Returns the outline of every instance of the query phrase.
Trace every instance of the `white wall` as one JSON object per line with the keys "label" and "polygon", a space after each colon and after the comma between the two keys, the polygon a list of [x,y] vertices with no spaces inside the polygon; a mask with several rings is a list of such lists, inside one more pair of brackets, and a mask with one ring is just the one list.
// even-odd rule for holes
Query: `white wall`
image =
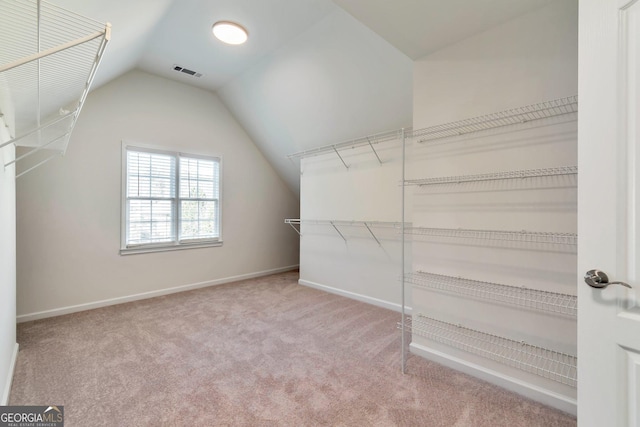
{"label": "white wall", "polygon": [[[90,93],[72,137],[66,156],[48,163],[20,178],[17,185],[18,239],[17,247],[18,321],[88,308],[105,303],[122,301],[140,294],[153,295],[162,293],[171,288],[197,286],[298,265],[298,238],[283,222],[284,218],[298,216],[297,199],[275,172],[215,94],[138,71],[133,71]],[[200,153],[220,154],[223,159],[223,247],[217,247],[123,256],[119,255],[121,206],[121,140]]]}
{"label": "white wall", "polygon": [[[11,145],[0,149],[0,299],[0,393],[0,405],[7,404],[17,349],[16,340],[16,236],[15,169],[12,165],[4,169],[4,164],[14,159],[14,147]],[[0,143],[10,140],[9,133],[4,121],[0,116]]]}
{"label": "white wall", "polygon": [[[414,68],[414,129],[431,126],[577,94],[577,0],[561,0],[416,61]],[[576,233],[576,180],[574,176],[522,182],[454,185],[435,188],[415,187],[411,209],[415,226],[427,227],[543,231]],[[413,148],[408,178],[451,176],[573,165],[577,165],[577,144],[576,123],[561,123],[561,119],[528,124],[483,135],[455,138]],[[413,269],[454,276],[576,295],[576,248],[550,246],[536,247],[449,240],[427,241],[415,237],[412,248]],[[435,318],[567,353],[576,354],[576,320],[447,295],[439,292],[413,289],[413,314],[422,313]],[[492,380],[567,411],[575,411],[575,389],[495,362],[444,346],[414,335],[412,350]]]}
{"label": "white wall", "polygon": [[[338,227],[345,239],[341,237],[331,225],[319,225],[303,223],[300,247],[300,283],[333,292],[388,308],[399,310],[401,299],[400,277],[401,273],[401,236],[397,227],[371,225],[371,229],[380,242],[379,245],[363,224]],[[306,220],[322,220],[384,222],[401,222],[401,212],[402,146],[399,140],[374,145],[383,163],[380,164],[368,146],[343,150],[341,154],[349,167],[348,171],[334,153],[303,159],[301,181],[301,219]]]}
{"label": "white wall", "polygon": [[546,7],[441,50],[414,63],[413,124],[415,129],[521,106],[522,102],[529,103],[548,100],[561,96],[575,95],[577,91],[577,0],[559,0]]}
{"label": "white wall", "polygon": [[[411,125],[412,60],[343,10],[339,9],[220,90],[221,96],[237,116],[243,118],[243,124],[251,136],[257,140],[272,164],[276,165],[292,188],[300,190],[301,218],[314,220],[371,221],[400,221],[401,152],[399,143],[382,143],[377,148],[384,164],[380,165],[369,148],[346,150],[343,154],[351,167],[347,171],[335,154],[304,159],[300,164],[305,173],[299,177],[299,168],[281,155],[284,146],[290,153]],[[400,240],[397,230],[377,227],[373,230],[382,242],[379,246],[363,225],[339,228],[347,240],[343,240],[332,227],[304,225],[301,240],[300,283],[339,293],[386,307],[397,309],[401,301],[398,280],[400,273]]]}

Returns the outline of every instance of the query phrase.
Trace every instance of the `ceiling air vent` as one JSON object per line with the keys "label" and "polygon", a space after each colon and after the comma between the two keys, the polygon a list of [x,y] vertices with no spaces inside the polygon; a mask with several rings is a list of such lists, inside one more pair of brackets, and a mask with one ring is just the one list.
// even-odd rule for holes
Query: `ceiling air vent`
{"label": "ceiling air vent", "polygon": [[178,65],[174,65],[173,68],[173,70],[179,72],[184,73],[191,76],[197,77],[201,77],[203,73],[199,73],[195,71],[185,68],[182,67]]}

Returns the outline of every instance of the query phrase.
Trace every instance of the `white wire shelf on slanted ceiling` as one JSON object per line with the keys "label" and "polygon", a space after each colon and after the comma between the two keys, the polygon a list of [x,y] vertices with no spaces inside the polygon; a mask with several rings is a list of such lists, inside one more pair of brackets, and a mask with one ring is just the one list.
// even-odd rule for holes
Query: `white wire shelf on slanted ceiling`
{"label": "white wire shelf on slanted ceiling", "polygon": [[350,140],[335,144],[327,145],[287,155],[290,160],[321,155],[323,154],[332,153],[336,154],[339,159],[347,170],[349,166],[340,152],[347,149],[354,149],[360,147],[368,147],[375,156],[379,164],[383,163],[378,153],[375,148],[375,145],[383,142],[394,141],[396,140],[401,141],[406,132],[410,132],[411,128],[407,128],[384,132]]}
{"label": "white wire shelf on slanted ceiling", "polygon": [[4,41],[0,54],[0,113],[5,124],[9,128],[11,139],[0,145],[0,148],[10,144],[23,148],[17,152],[15,160],[6,163],[5,167],[20,162],[20,170],[17,177],[66,152],[69,140],[110,37],[110,24],[101,23],[40,0],[0,0],[0,40]]}
{"label": "white wire shelf on slanted ceiling", "polygon": [[[327,145],[286,155],[290,160],[332,153],[336,155],[347,170],[350,166],[341,154],[343,150],[361,147],[369,147],[379,163],[383,163],[374,145],[383,142],[396,140],[401,141],[405,138],[410,138],[420,143],[424,143],[444,138],[459,136],[514,125],[558,117],[564,117],[569,121],[577,121],[578,99],[577,95],[571,96],[547,101],[453,122],[442,124],[420,129],[405,128],[371,135],[335,144]],[[535,175],[539,176],[550,176],[548,175]]]}

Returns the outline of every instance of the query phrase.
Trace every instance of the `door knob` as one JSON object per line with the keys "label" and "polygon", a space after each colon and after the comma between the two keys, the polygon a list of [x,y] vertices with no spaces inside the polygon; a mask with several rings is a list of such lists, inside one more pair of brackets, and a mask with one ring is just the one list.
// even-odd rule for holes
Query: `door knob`
{"label": "door knob", "polygon": [[624,286],[628,288],[632,288],[629,284],[622,282],[609,282],[608,276],[603,272],[599,270],[594,269],[587,272],[584,277],[585,282],[590,286],[594,288],[605,288],[610,285],[620,285]]}

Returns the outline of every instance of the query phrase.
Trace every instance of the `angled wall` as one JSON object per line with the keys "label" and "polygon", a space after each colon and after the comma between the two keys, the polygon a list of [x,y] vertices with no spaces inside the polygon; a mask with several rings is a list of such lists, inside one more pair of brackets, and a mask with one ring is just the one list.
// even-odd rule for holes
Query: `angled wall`
{"label": "angled wall", "polygon": [[[304,221],[301,225],[300,250],[300,283],[397,311],[401,310],[401,289],[399,279],[402,273],[401,260],[402,242],[399,225],[402,218],[402,188],[400,184],[402,177],[402,140],[399,134],[395,140],[375,143],[376,156],[368,146],[342,150],[341,155],[349,168],[345,167],[337,155],[329,150],[324,154],[302,159],[301,194],[301,217]],[[404,302],[410,306],[410,296]],[[338,221],[332,224],[326,221]]]}
{"label": "angled wall", "polygon": [[410,126],[412,118],[412,61],[379,36],[340,8],[226,85],[218,91],[224,102],[293,190],[299,192],[299,165],[286,159],[286,154],[365,135]]}
{"label": "angled wall", "polygon": [[[215,94],[139,71],[133,71],[90,93],[71,140],[67,154],[21,177],[17,183],[18,241],[17,248],[18,320],[23,321],[211,284],[289,268],[298,264],[298,239],[283,222],[284,218],[298,216],[298,200],[273,169]],[[223,156],[222,230],[224,246],[123,256],[119,255],[121,211],[121,140],[191,152]]]}

